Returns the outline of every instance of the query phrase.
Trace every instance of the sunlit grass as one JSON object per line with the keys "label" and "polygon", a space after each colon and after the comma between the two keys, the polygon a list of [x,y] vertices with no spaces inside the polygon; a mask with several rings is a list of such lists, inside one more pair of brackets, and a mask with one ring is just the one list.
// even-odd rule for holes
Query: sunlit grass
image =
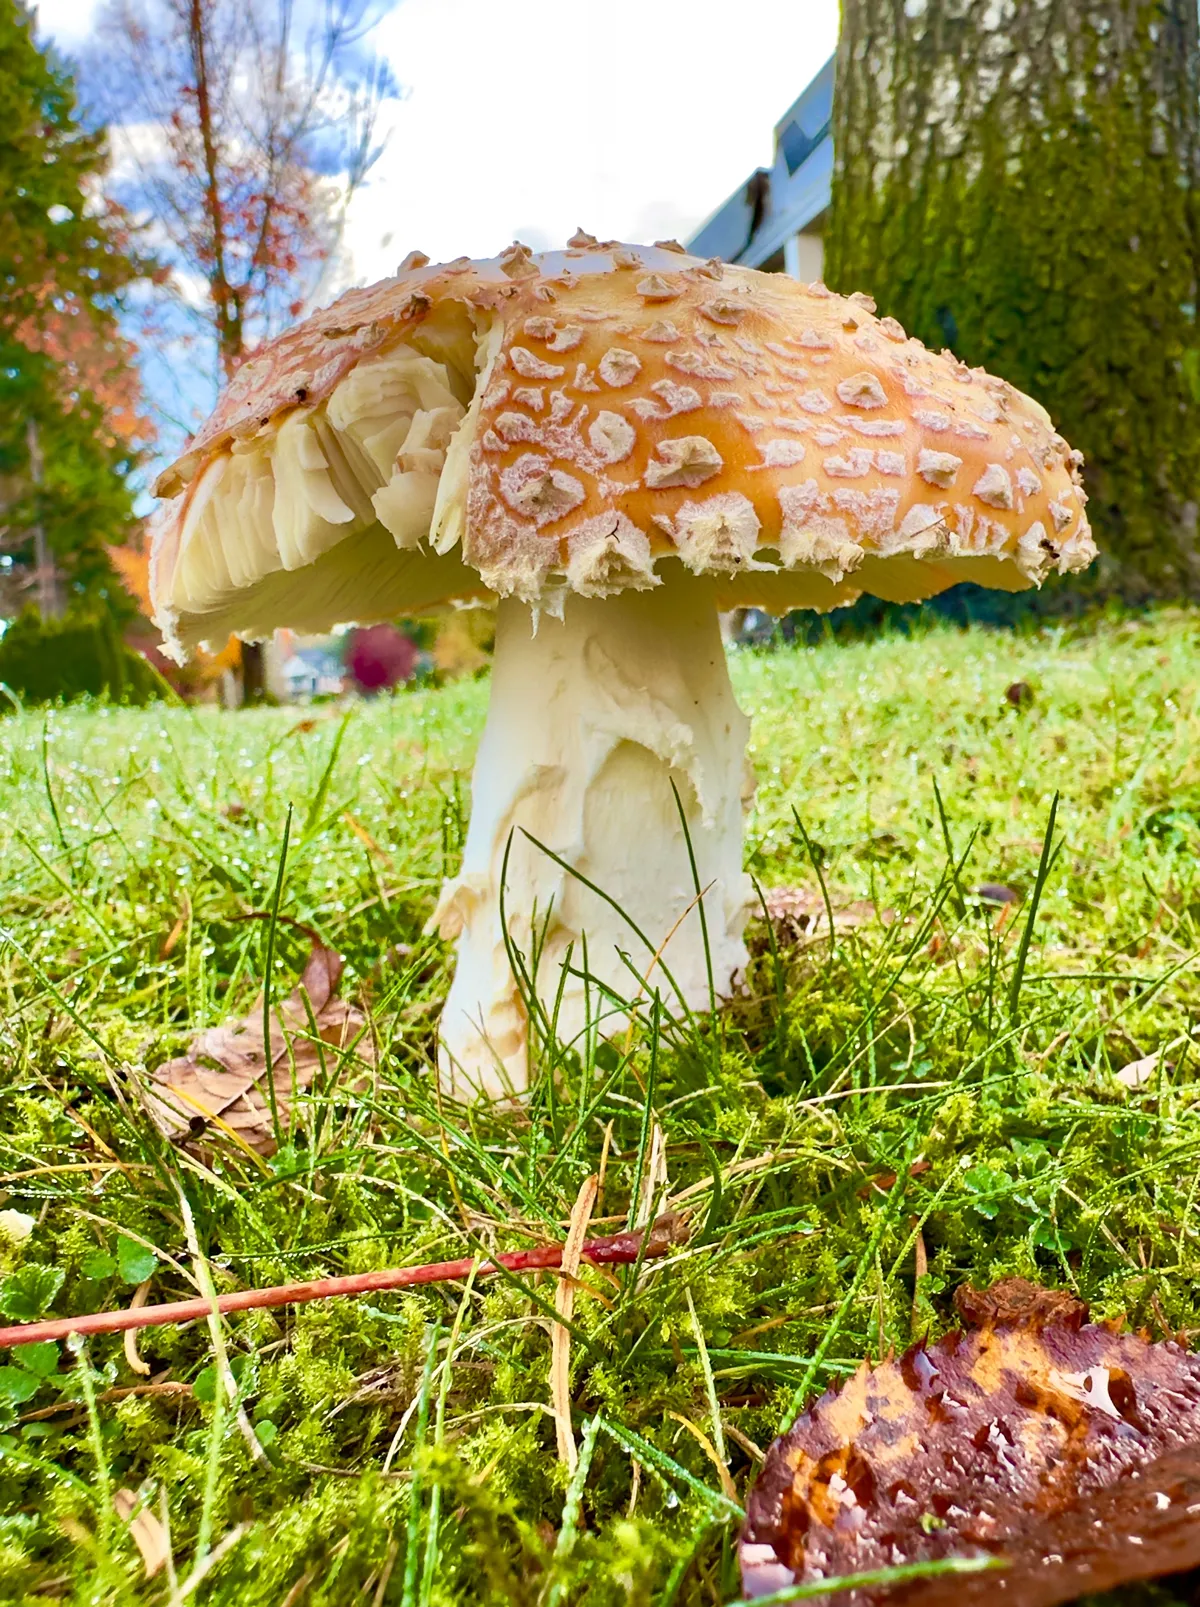
{"label": "sunlit grass", "polygon": [[[758,925],[745,993],[713,1024],[542,1051],[542,1076],[524,1114],[441,1105],[428,1069],[448,954],[422,932],[442,877],[457,866],[487,685],[474,682],[340,711],[34,710],[0,724],[0,903],[4,1101],[0,1118],[0,1208],[35,1218],[27,1240],[0,1245],[1,1301],[10,1317],[126,1304],[148,1276],[155,1301],[194,1294],[181,1191],[218,1284],[229,1289],[560,1239],[581,1183],[604,1164],[596,1221],[621,1227],[638,1202],[689,1210],[693,1240],[664,1261],[612,1276],[584,1271],[571,1346],[575,1436],[592,1457],[582,1486],[556,1459],[549,1375],[553,1282],[491,1281],[232,1318],[225,1333],[243,1410],[222,1410],[208,1329],[156,1328],[138,1339],[150,1375],[136,1374],[120,1338],[96,1341],[49,1376],[0,1371],[0,1599],[25,1602],[169,1601],[166,1571],[147,1583],[135,1543],[102,1491],[134,1490],[168,1529],[180,1587],[209,1602],[725,1602],[737,1596],[733,1513],[707,1446],[722,1447],[739,1501],[781,1420],[863,1357],[947,1324],[954,1286],[1012,1271],[1075,1287],[1103,1315],[1198,1334],[1196,968],[1200,939],[1200,648],[1188,613],[1024,635],[955,632],[735,656],[734,681],[754,724],[751,755],[760,782],[748,826],[748,865],[762,886],[802,885],[814,907],[856,905],[856,922],[779,947]],[[313,932],[348,956],[344,991],[363,995],[380,1052],[367,1092],[302,1102],[290,1141],[268,1165],[217,1139],[203,1160],[172,1152],[141,1112],[135,1084],[203,1027],[248,1010],[259,992],[287,811],[293,818],[274,945],[276,988],[291,987]],[[1035,925],[1026,928],[1054,794],[1058,819]],[[1132,1091],[1113,1073],[1155,1053],[1161,1063]],[[988,883],[1022,895],[1002,905],[976,893]],[[1013,971],[1025,931],[1030,937],[1020,989]],[[919,1236],[930,1272],[914,1285]]]}

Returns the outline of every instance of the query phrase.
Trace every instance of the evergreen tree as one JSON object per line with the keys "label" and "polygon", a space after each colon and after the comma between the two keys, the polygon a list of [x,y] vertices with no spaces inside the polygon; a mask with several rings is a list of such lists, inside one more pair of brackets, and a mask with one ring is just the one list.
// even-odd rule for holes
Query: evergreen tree
{"label": "evergreen tree", "polygon": [[1092,522],[1126,593],[1200,593],[1197,504],[1200,487],[1200,343],[1195,320],[1200,258],[1200,43],[1195,0],[844,0],[834,119],[835,173],[827,252],[827,277],[840,290],[864,289],[920,339],[990,368],[1042,400],[1069,441],[1085,453]]}
{"label": "evergreen tree", "polygon": [[121,610],[131,606],[105,558],[105,547],[125,540],[135,525],[129,479],[146,427],[139,416],[137,376],[131,349],[119,332],[115,314],[122,291],[146,269],[131,251],[121,213],[101,199],[100,180],[107,163],[103,137],[79,125],[71,76],[34,38],[32,13],[18,0],[0,0],[0,550],[14,572],[32,575],[40,534],[53,566],[42,566],[40,596],[61,606],[81,596],[104,598]]}

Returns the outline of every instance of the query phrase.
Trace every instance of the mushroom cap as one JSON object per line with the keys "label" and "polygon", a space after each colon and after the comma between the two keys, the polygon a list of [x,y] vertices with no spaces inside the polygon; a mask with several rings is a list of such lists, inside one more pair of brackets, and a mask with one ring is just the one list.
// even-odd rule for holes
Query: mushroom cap
{"label": "mushroom cap", "polygon": [[1056,434],[1044,409],[1004,381],[928,350],[864,297],[687,255],[672,243],[637,248],[576,235],[566,250],[536,256],[515,245],[496,259],[431,265],[414,253],[394,279],[346,295],[268,344],[241,368],[186,454],[160,477],[151,579],[163,632],[182,649],[234,629],[253,636],[287,623],[311,630],[493,593],[557,610],[568,589],[593,597],[657,584],[663,558],[717,577],[721,605],[832,608],[867,592],[895,601],[925,598],[963,579],[1012,591],[1087,565],[1094,555],[1076,453]]}

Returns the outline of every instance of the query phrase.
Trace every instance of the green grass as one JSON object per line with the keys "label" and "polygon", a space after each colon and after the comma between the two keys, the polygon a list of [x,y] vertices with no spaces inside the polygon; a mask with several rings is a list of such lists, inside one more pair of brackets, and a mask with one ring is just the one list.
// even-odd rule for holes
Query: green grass
{"label": "green grass", "polygon": [[[429,1065],[448,955],[422,928],[463,840],[470,759],[485,711],[485,684],[406,694],[349,713],[75,710],[15,715],[0,725],[1,1207],[37,1218],[24,1244],[0,1244],[0,1306],[10,1317],[124,1305],[147,1276],[156,1301],[195,1293],[182,1196],[218,1287],[228,1289],[557,1240],[581,1185],[608,1154],[598,1218],[624,1223],[657,1121],[668,1175],[657,1197],[692,1211],[692,1241],[662,1262],[586,1278],[575,1305],[570,1378],[587,1477],[568,1482],[548,1408],[553,1281],[505,1280],[234,1317],[223,1330],[241,1410],[221,1404],[209,1327],[152,1329],[138,1340],[155,1382],[194,1385],[194,1392],[116,1393],[137,1384],[119,1337],[0,1368],[0,1598],[3,1602],[418,1603],[720,1603],[736,1597],[735,1517],[701,1437],[724,1451],[739,1500],[781,1421],[860,1359],[948,1325],[953,1288],[1013,1271],[1065,1286],[1137,1325],[1200,1334],[1196,1013],[1200,998],[1200,652],[1192,616],[1178,612],[1019,636],[954,632],[737,656],[734,681],[753,724],[758,792],[748,826],[749,866],[763,886],[796,883],[838,905],[869,899],[882,917],[774,953],[760,924],[745,993],[713,1023],[543,1054],[542,1076],[524,1113],[440,1107]],[[269,1167],[219,1142],[207,1166],[171,1150],[140,1112],[134,1085],[201,1028],[251,1008],[273,938],[274,987],[291,987],[308,944],[292,921],[313,928],[348,957],[345,989],[366,1000],[381,1056],[369,1094],[313,1098]],[[133,1489],[169,1528],[174,1572],[149,1581],[112,1494]],[[1033,895],[1054,795],[1060,795],[1052,854],[1032,927]],[[1133,1092],[1113,1072],[1161,1049],[1163,1065]],[[972,890],[1004,882],[1026,895],[1005,917]],[[275,925],[249,918],[271,908],[288,809],[292,833]],[[1005,687],[1029,682],[1034,702],[1013,709]],[[913,1287],[918,1231],[929,1274]]]}

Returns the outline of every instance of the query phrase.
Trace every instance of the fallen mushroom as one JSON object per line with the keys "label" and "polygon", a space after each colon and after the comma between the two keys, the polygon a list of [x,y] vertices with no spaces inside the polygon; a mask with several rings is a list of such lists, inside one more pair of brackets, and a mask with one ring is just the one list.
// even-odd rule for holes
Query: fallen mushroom
{"label": "fallen mushroom", "polygon": [[1172,1342],[1158,1343],[1087,1320],[1087,1307],[1072,1296],[1009,1278],[986,1291],[960,1290],[957,1305],[969,1328],[858,1373],[838,1391],[826,1394],[773,1445],[749,1501],[739,1554],[746,1597],[766,1596],[794,1585],[953,1556],[992,1557],[1006,1565],[998,1573],[845,1593],[848,1607],[884,1600],[924,1607],[1002,1600],[1037,1607],[1200,1563],[1200,1359]]}
{"label": "fallen mushroom", "polygon": [[893,601],[921,599],[963,580],[1016,591],[1093,558],[1077,462],[1040,407],[1002,381],[926,350],[862,297],[685,255],[674,249],[618,246],[577,234],[566,250],[535,257],[516,244],[495,260],[431,265],[414,255],[395,279],[349,294],[269,344],[243,367],[183,458],[162,476],[151,576],[159,623],[176,654],[210,641],[376,620],[454,600],[499,598],[490,710],[474,774],[472,816],[460,874],[445,886],[434,919],[457,944],[457,968],[439,1029],[443,1079],[459,1092],[520,1090],[527,1082],[530,1028],[511,953],[539,951],[535,989],[566,1041],[582,1030],[589,997],[615,1026],[623,1000],[662,990],[669,1006],[702,1009],[727,995],[746,958],[742,930],[755,901],[741,865],[746,720],[733,697],[716,619],[720,608],[833,609],[866,591]]}

